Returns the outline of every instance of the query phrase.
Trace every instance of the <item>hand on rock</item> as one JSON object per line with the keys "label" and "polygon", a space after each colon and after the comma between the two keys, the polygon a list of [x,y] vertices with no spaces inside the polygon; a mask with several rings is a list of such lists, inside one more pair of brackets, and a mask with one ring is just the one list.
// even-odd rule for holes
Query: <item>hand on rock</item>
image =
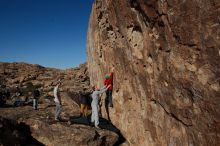
{"label": "hand on rock", "polygon": [[115,68],[113,67],[111,67],[111,72],[114,72]]}

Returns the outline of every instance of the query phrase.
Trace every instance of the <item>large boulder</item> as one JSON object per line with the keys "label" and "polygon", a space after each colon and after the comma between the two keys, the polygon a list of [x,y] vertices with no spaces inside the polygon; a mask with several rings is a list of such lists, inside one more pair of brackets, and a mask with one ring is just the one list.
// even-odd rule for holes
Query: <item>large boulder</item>
{"label": "large boulder", "polygon": [[29,126],[24,123],[17,123],[16,121],[3,118],[4,117],[0,117],[0,144],[1,144],[5,146],[15,146],[15,145],[19,146],[28,145],[43,146],[43,144],[38,141],[31,136],[31,131]]}
{"label": "large boulder", "polygon": [[158,146],[195,146],[220,145],[220,80],[220,49],[220,20],[219,16],[220,10],[220,2],[216,0],[128,0],[96,0],[93,5],[90,18],[87,42],[88,66],[91,84],[102,87],[106,68],[114,68],[114,79],[113,100],[114,108],[110,110],[110,117],[113,123],[116,124],[126,138],[129,145]]}

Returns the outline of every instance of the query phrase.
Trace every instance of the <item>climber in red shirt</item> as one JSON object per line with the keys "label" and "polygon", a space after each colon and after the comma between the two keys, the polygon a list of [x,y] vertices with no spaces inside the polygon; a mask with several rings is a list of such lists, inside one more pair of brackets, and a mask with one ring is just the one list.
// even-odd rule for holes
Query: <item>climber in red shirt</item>
{"label": "climber in red shirt", "polygon": [[106,86],[110,85],[110,86],[106,92],[105,104],[110,107],[113,107],[112,98],[113,83],[113,72],[109,73],[111,74],[106,74],[105,77],[104,85]]}

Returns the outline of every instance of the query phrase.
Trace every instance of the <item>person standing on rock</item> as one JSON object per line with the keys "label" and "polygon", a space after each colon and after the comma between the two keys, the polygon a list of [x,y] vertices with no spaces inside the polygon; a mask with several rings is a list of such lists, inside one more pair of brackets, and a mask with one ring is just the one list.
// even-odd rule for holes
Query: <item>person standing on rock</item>
{"label": "person standing on rock", "polygon": [[109,107],[113,107],[112,98],[113,83],[113,72],[109,73],[111,74],[106,74],[105,77],[104,85],[106,86],[110,86],[106,92],[105,104],[106,108]]}
{"label": "person standing on rock", "polygon": [[80,117],[83,117],[81,116],[86,117],[87,117],[87,115],[90,103],[89,102],[90,94],[88,93],[82,93],[80,90],[79,95],[80,93]]}
{"label": "person standing on rock", "polygon": [[110,86],[110,85],[106,87],[107,86],[105,86],[100,89],[101,90],[97,89],[95,91],[95,87],[93,87],[93,92],[91,96],[92,96],[92,101],[91,105],[92,109],[91,122],[92,123],[96,122],[95,123],[95,127],[98,128],[100,127],[98,127],[99,123],[99,119],[98,110],[98,105],[100,98],[100,94],[101,94],[107,91]]}
{"label": "person standing on rock", "polygon": [[38,102],[40,94],[40,91],[37,89],[36,89],[32,92],[33,100],[33,107],[36,111],[38,108]]}
{"label": "person standing on rock", "polygon": [[54,100],[56,105],[55,114],[55,121],[61,121],[61,115],[60,117],[62,106],[62,104],[60,95],[59,88],[61,84],[61,82],[60,80],[56,86],[55,85],[54,92],[54,98],[55,96]]}

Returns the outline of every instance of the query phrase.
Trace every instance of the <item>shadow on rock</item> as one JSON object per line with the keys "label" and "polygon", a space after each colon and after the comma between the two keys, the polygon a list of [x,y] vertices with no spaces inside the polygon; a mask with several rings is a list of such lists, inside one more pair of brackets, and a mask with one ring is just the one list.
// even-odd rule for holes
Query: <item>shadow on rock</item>
{"label": "shadow on rock", "polygon": [[[119,137],[117,141],[114,145],[115,146],[116,146],[120,145],[126,141],[126,140],[122,134],[121,134],[120,130],[109,121],[108,120],[103,118],[99,118],[99,127],[102,129],[108,130],[113,132],[117,133]],[[70,119],[69,119],[71,124],[81,124],[91,126],[93,127],[94,125],[90,122],[91,120],[91,115],[90,115],[86,117],[74,116],[70,117]]]}
{"label": "shadow on rock", "polygon": [[32,137],[31,134],[30,127],[24,123],[17,123],[16,121],[7,119],[0,117],[0,144],[4,145],[5,146],[13,146],[17,145],[18,146],[20,145],[25,146],[31,146],[29,145],[36,146],[43,146],[45,145],[41,143]]}

